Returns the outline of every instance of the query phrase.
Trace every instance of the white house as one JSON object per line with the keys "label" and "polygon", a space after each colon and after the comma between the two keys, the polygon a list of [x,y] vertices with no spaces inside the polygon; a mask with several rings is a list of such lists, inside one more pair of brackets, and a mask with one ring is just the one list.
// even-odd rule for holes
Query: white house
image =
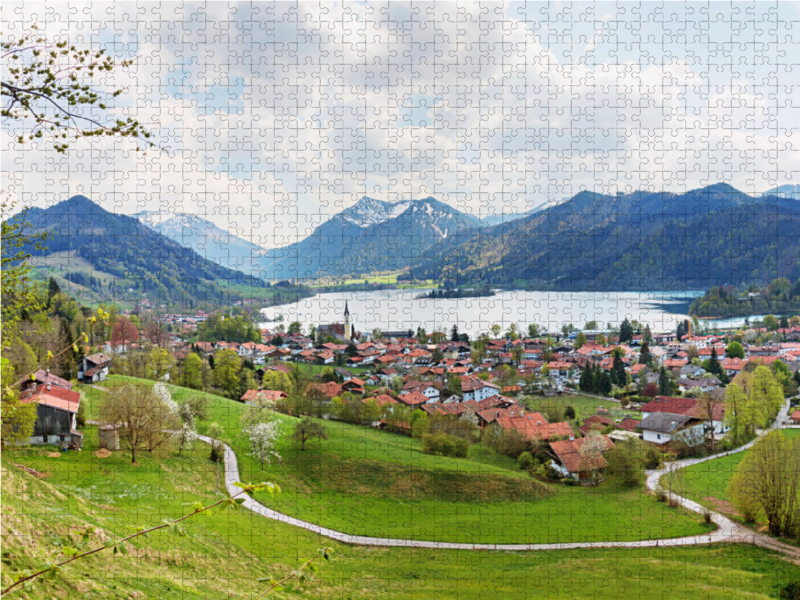
{"label": "white house", "polygon": [[690,446],[696,446],[705,440],[704,424],[700,420],[688,415],[678,415],[659,412],[651,414],[642,420],[640,424],[644,441],[660,445],[668,443],[674,439],[683,441]]}
{"label": "white house", "polygon": [[500,391],[499,386],[479,379],[471,378],[465,378],[461,381],[463,401],[473,400],[479,402],[496,395],[499,395]]}

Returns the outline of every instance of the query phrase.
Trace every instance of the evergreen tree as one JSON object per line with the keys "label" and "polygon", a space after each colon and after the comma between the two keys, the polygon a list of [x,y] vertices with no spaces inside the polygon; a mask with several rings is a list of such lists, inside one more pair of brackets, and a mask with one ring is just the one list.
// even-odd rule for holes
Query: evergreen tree
{"label": "evergreen tree", "polygon": [[624,343],[632,341],[633,336],[633,329],[630,322],[627,317],[626,317],[620,326],[619,339],[620,343]]}
{"label": "evergreen tree", "polygon": [[659,395],[666,396],[671,396],[672,392],[672,382],[667,372],[666,368],[662,366],[659,373],[659,378],[658,382],[659,388]]}
{"label": "evergreen tree", "polygon": [[61,319],[61,338],[60,342],[61,346],[70,348],[59,357],[59,365],[62,377],[69,380],[77,376],[77,367],[78,363],[83,357],[83,344],[77,344],[71,328],[66,320]]}
{"label": "evergreen tree", "polygon": [[53,297],[61,293],[60,287],[56,280],[50,276],[48,284],[48,293],[47,306],[49,307],[52,301]]}
{"label": "evergreen tree", "polygon": [[716,348],[712,345],[711,357],[708,362],[708,371],[721,378],[725,372],[724,371],[717,357]]}
{"label": "evergreen tree", "polygon": [[649,344],[647,341],[644,341],[641,348],[639,362],[641,364],[647,365],[651,364],[653,359],[652,354],[650,351]]}
{"label": "evergreen tree", "polygon": [[614,351],[614,356],[612,368],[617,383],[620,387],[624,387],[627,382],[627,376],[622,358],[622,351],[618,349]]}
{"label": "evergreen tree", "polygon": [[457,324],[454,324],[451,329],[451,339],[450,337],[451,342],[458,342],[460,339],[458,328]]}

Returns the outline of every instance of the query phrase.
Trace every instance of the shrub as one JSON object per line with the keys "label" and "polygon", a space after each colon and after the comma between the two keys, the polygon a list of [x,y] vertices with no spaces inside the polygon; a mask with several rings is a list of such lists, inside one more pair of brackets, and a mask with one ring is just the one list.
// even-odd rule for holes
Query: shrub
{"label": "shrub", "polygon": [[800,600],[800,581],[795,581],[787,584],[781,588],[779,596],[781,600]]}
{"label": "shrub", "polygon": [[661,454],[656,448],[652,447],[647,447],[644,453],[643,459],[644,467],[647,469],[657,469],[661,462]]}
{"label": "shrub", "polygon": [[506,456],[517,459],[525,449],[525,442],[520,433],[515,429],[508,429],[503,431],[495,443],[495,451]]}
{"label": "shrub", "polygon": [[703,523],[708,526],[712,525],[712,512],[708,509],[707,508],[703,510],[702,515]]}
{"label": "shrub", "polygon": [[422,437],[422,451],[427,454],[432,455],[466,458],[470,455],[469,442],[462,438],[455,436],[440,433],[438,434],[424,434]]}
{"label": "shrub", "polygon": [[521,470],[527,470],[531,468],[534,462],[534,459],[530,452],[527,451],[520,454],[517,460],[517,464]]}

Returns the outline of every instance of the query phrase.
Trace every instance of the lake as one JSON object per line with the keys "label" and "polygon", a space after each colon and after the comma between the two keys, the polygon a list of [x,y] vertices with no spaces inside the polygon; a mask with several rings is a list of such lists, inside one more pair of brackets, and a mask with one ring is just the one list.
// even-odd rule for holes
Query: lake
{"label": "lake", "polygon": [[[618,327],[625,318],[649,325],[654,332],[675,330],[677,320],[689,318],[685,312],[691,300],[702,292],[557,292],[501,291],[490,297],[451,299],[419,299],[426,289],[326,293],[303,299],[296,303],[267,308],[261,311],[265,319],[273,319],[283,314],[285,324],[295,321],[302,322],[305,331],[310,323],[317,325],[343,321],[344,306],[347,301],[354,328],[358,331],[370,331],[376,328],[386,331],[411,329],[415,332],[422,325],[429,333],[439,328],[449,330],[456,323],[461,333],[468,333],[472,339],[498,322],[504,329],[516,322],[525,333],[529,323],[535,323],[553,332],[570,323],[581,329],[587,321],[596,320],[599,328],[605,328],[609,322]],[[739,326],[744,319],[727,319],[703,322],[723,326]],[[261,327],[272,328],[275,322],[264,322]]]}

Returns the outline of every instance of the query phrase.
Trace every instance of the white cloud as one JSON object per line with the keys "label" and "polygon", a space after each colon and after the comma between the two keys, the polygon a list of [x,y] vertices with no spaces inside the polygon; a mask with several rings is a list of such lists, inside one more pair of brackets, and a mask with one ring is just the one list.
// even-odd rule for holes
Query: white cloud
{"label": "white cloud", "polygon": [[[122,213],[162,209],[197,213],[265,247],[283,246],[305,236],[322,220],[366,194],[391,200],[432,195],[471,213],[522,210],[587,189],[609,192],[646,187],[674,191],[724,180],[746,191],[759,191],[800,178],[797,143],[800,120],[794,90],[798,83],[797,44],[788,31],[799,26],[795,10],[776,20],[774,5],[753,6],[751,23],[735,21],[729,7],[706,14],[698,5],[671,5],[660,13],[622,4],[613,9],[571,4],[346,3],[7,3],[1,16],[3,31],[13,34],[35,20],[49,36],[68,35],[72,43],[102,45],[121,58],[138,57],[131,72],[114,72],[103,85],[128,88],[116,110],[150,124],[159,144],[167,150],[136,154],[128,141],[99,140],[74,144],[68,155],[15,147],[3,132],[5,188],[41,206],[81,192]],[[429,97],[425,128],[405,119],[408,103]],[[730,41],[743,30],[751,34],[746,45]]]}

